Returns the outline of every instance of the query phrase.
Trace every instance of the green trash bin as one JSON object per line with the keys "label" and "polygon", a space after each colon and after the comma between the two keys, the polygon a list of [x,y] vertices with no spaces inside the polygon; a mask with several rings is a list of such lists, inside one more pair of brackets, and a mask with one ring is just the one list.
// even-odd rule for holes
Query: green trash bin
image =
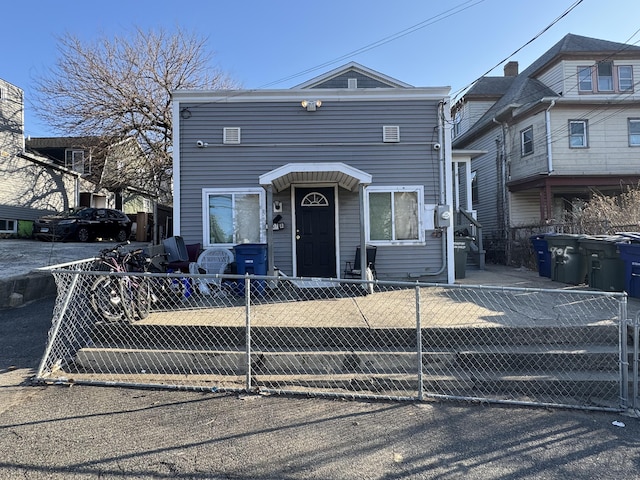
{"label": "green trash bin", "polygon": [[577,285],[585,283],[586,277],[586,264],[584,260],[584,255],[580,252],[579,241],[585,235],[580,235],[558,234],[560,235],[549,236],[547,239],[548,246],[551,253],[551,280],[560,282]]}
{"label": "green trash bin", "polygon": [[456,279],[462,279],[466,277],[466,270],[467,256],[470,249],[470,244],[473,239],[472,237],[467,237],[461,236],[454,238],[454,254],[455,276]]}
{"label": "green trash bin", "polygon": [[587,282],[590,287],[605,291],[623,291],[625,287],[625,263],[620,256],[617,244],[626,240],[623,237],[602,235],[603,236],[585,236],[579,240],[579,244],[580,250],[584,257],[586,265]]}

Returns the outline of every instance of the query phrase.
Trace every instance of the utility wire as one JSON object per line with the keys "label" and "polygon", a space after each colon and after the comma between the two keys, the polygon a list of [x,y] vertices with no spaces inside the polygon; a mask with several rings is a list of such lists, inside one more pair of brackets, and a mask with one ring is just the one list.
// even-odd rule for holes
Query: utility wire
{"label": "utility wire", "polygon": [[291,80],[347,59],[374,49],[420,30],[475,6],[486,0],[469,0],[405,29],[376,41],[328,61],[297,73],[263,85],[257,88],[262,89]]}
{"label": "utility wire", "polygon": [[474,80],[469,84],[450,95],[454,98],[469,88],[481,78],[488,75],[492,71],[536,40],[568,14],[585,0],[576,0],[572,5],[565,10],[565,11],[531,39],[488,70],[482,75]]}

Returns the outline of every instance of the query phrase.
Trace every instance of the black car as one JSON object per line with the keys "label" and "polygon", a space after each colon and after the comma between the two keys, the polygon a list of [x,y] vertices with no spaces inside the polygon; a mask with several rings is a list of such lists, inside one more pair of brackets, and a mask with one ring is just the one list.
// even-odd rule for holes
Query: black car
{"label": "black car", "polygon": [[61,214],[41,217],[34,222],[33,234],[35,238],[45,241],[70,241],[77,240],[81,242],[93,241],[98,238],[105,239],[112,239],[119,242],[125,242],[131,234],[132,222],[123,212],[117,210],[105,208],[83,208]]}

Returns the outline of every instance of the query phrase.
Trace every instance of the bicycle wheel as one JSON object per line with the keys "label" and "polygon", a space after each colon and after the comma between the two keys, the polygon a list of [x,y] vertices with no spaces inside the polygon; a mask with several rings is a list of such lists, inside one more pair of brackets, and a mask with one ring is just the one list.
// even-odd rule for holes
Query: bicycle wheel
{"label": "bicycle wheel", "polygon": [[136,320],[137,304],[137,286],[132,278],[127,276],[124,276],[119,279],[120,293],[122,300],[122,304],[125,318],[131,323]]}
{"label": "bicycle wheel", "polygon": [[94,311],[108,321],[113,322],[122,321],[125,317],[125,313],[123,305],[120,282],[118,278],[107,276],[97,278],[90,288],[90,303]]}
{"label": "bicycle wheel", "polygon": [[148,279],[138,279],[139,282],[137,286],[137,298],[136,307],[137,315],[139,319],[143,319],[148,317],[151,309],[151,305],[154,301],[154,296],[151,284]]}

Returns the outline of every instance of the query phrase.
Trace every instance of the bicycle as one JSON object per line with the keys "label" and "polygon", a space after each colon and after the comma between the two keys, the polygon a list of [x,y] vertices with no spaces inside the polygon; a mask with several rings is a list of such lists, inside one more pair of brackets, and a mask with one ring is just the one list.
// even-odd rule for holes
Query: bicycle
{"label": "bicycle", "polygon": [[[147,279],[137,275],[105,275],[97,278],[90,288],[90,302],[94,311],[110,322],[117,322],[126,320],[130,323],[146,318],[150,313],[152,303],[157,300]],[[125,252],[121,249],[129,244],[128,240],[109,249],[100,250],[99,261],[101,267],[106,267],[110,273],[118,273],[147,272],[153,259],[141,249]]]}

